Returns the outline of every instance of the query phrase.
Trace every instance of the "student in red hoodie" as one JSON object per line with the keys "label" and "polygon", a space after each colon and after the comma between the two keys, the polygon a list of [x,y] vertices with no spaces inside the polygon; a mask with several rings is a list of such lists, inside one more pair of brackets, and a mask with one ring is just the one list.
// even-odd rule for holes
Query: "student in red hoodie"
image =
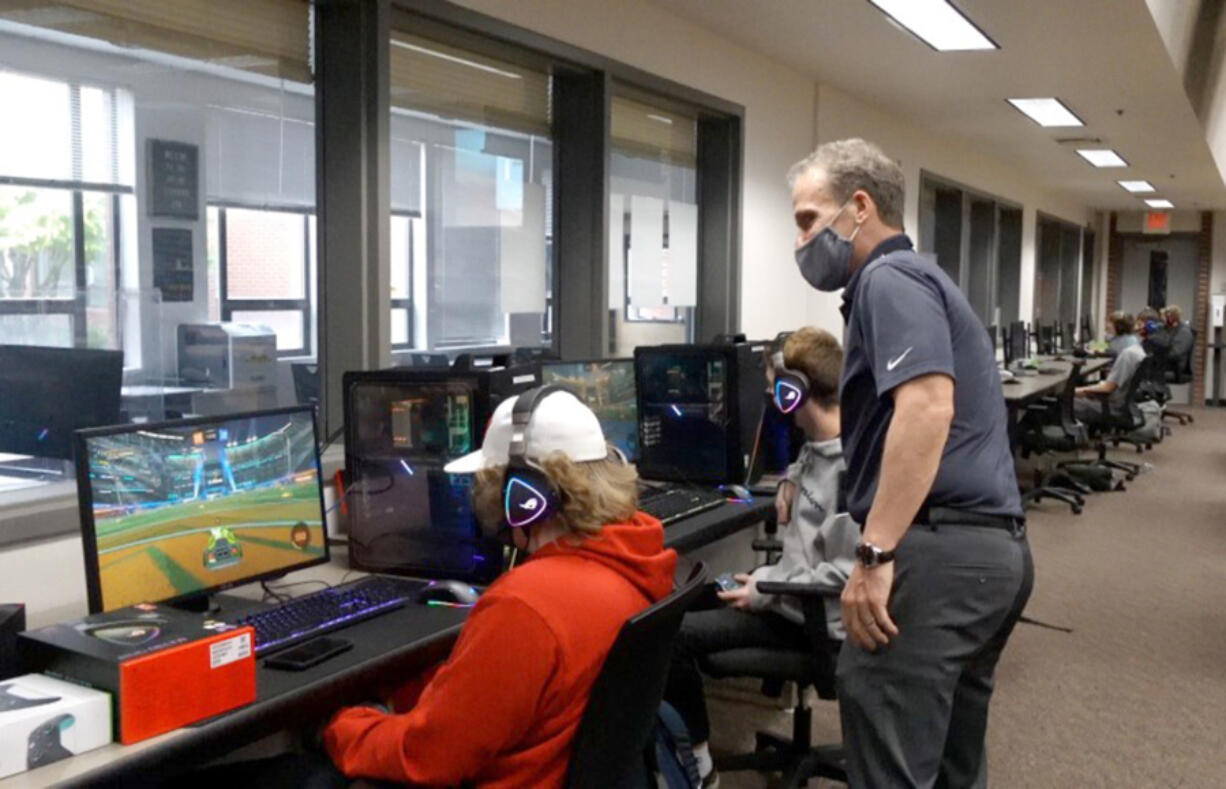
{"label": "student in red hoodie", "polygon": [[[677,554],[664,548],[661,523],[637,510],[637,473],[621,454],[607,445],[596,416],[569,391],[541,391],[524,424],[513,426],[514,399],[501,404],[493,416],[481,449],[446,466],[449,473],[474,473],[473,504],[483,528],[495,529],[530,559],[494,582],[480,599],[463,628],[452,653],[408,709],[396,714],[365,706],[340,710],[324,731],[324,743],[335,764],[347,776],[429,785],[471,784],[480,787],[561,787],[565,781],[572,743],[594,681],[624,621],[671,591]],[[527,518],[548,500],[520,489],[505,497],[503,483],[516,431],[523,440],[517,449],[532,469],[543,474],[554,490],[556,510],[541,518]]]}

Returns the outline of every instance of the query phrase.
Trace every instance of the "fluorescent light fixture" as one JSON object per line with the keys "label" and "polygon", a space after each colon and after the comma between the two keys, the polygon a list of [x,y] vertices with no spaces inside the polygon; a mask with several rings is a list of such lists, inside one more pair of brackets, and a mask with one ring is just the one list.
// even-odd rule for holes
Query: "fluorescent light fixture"
{"label": "fluorescent light fixture", "polygon": [[947,0],[871,0],[869,1],[897,23],[938,51],[992,50],[1000,48]]}
{"label": "fluorescent light fixture", "polygon": [[1123,167],[1127,167],[1127,162],[1114,151],[1110,149],[1078,149],[1077,153],[1095,167],[1102,168]]}
{"label": "fluorescent light fixture", "polygon": [[446,61],[469,67],[486,72],[513,79],[522,79],[522,75],[434,50],[412,44],[392,38],[390,43],[395,46]]}
{"label": "fluorescent light fixture", "polygon": [[1159,209],[1173,209],[1174,205],[1170,200],[1164,199],[1148,199],[1144,201],[1150,208]]}
{"label": "fluorescent light fixture", "polygon": [[1013,107],[1024,114],[1043,127],[1061,127],[1084,126],[1084,124],[1069,108],[1056,98],[1012,98],[1007,100]]}
{"label": "fluorescent light fixture", "polygon": [[669,125],[673,125],[673,120],[667,117],[655,114],[647,114],[647,118],[663,124]]}
{"label": "fluorescent light fixture", "polygon": [[1121,180],[1116,182],[1126,190],[1132,193],[1150,193],[1156,191],[1155,187],[1147,181],[1143,180]]}

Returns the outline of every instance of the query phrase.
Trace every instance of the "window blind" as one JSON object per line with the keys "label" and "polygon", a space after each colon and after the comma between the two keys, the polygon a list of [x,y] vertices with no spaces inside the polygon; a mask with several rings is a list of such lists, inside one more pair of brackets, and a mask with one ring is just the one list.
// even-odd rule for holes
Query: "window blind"
{"label": "window blind", "polygon": [[392,33],[389,57],[391,104],[395,106],[431,114],[450,120],[458,120],[527,133],[549,135],[549,73],[398,31]]}
{"label": "window blind", "polygon": [[310,82],[309,50],[309,0],[228,0],[219,3],[202,0],[0,0],[0,18],[11,21],[107,41],[122,47],[138,47],[301,82]]}

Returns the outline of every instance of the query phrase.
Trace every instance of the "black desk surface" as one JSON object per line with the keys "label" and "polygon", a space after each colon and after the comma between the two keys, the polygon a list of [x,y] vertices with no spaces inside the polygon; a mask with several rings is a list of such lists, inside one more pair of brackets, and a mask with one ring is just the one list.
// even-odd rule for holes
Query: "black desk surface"
{"label": "black desk surface", "polygon": [[[354,642],[354,648],[303,673],[268,669],[257,663],[257,702],[205,722],[180,729],[131,746],[114,744],[0,781],[0,787],[91,786],[153,784],[281,730],[299,728],[322,719],[341,706],[371,699],[377,686],[392,685],[447,656],[465,618],[467,610],[414,604],[354,625],[336,633]],[[773,499],[759,498],[750,503],[727,503],[665,527],[665,545],[683,553],[723,538],[773,515]],[[345,568],[328,564],[316,570],[332,571],[331,583],[338,581]]]}

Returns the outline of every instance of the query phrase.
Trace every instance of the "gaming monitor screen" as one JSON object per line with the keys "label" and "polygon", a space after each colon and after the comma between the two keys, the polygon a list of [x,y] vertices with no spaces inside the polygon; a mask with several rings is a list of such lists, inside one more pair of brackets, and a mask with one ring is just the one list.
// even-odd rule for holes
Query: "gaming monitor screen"
{"label": "gaming monitor screen", "polygon": [[79,484],[91,611],[109,610],[138,603],[178,600],[281,574],[328,560],[314,412],[310,406],[229,417],[80,433]]}
{"label": "gaming monitor screen", "polygon": [[638,423],[634,363],[632,359],[618,359],[574,362],[546,362],[542,368],[542,383],[547,384],[561,384],[577,394],[597,416],[607,441],[615,445],[632,461],[637,461],[639,454]]}
{"label": "gaming monitor screen", "polygon": [[728,474],[727,461],[730,398],[727,360],[722,353],[672,353],[640,348],[637,358],[640,394],[641,456],[642,464],[657,473],[679,481],[725,481]]}

